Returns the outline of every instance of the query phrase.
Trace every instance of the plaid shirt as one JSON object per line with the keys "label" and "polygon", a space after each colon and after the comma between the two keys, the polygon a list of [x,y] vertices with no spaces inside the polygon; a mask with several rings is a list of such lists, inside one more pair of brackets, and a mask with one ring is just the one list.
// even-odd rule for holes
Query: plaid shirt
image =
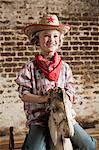
{"label": "plaid shirt", "polygon": [[[57,82],[48,80],[37,66],[34,60],[27,63],[26,63],[20,71],[18,76],[16,80],[16,82],[19,86],[18,91],[19,91],[19,95],[20,97],[25,94],[29,92],[33,94],[40,95],[46,95],[49,89],[56,87],[64,88],[66,91],[66,92],[68,95],[71,102],[72,103],[74,102],[75,94],[74,81],[73,77],[72,72],[68,64],[63,61],[62,62],[62,67],[60,73],[59,78]],[[27,118],[27,120],[26,125],[28,126],[31,124],[37,124],[44,125],[47,123],[48,113],[46,109],[46,105],[48,104],[32,103],[24,102],[24,108]]]}

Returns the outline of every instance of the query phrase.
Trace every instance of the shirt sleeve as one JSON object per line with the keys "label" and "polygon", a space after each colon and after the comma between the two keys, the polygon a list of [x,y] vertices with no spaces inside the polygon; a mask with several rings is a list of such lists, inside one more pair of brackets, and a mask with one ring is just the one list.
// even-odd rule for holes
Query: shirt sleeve
{"label": "shirt sleeve", "polygon": [[20,71],[16,80],[15,80],[19,87],[18,88],[19,95],[20,97],[25,94],[29,92],[31,92],[32,86],[31,78],[32,80],[31,74],[32,74],[30,70],[31,70],[29,65],[27,64],[25,65],[24,65],[22,69]]}
{"label": "shirt sleeve", "polygon": [[66,71],[67,69],[66,74],[66,81],[65,86],[66,92],[69,97],[69,100],[73,103],[75,103],[75,84],[73,76],[72,71],[68,64],[67,65],[66,63],[67,67]]}

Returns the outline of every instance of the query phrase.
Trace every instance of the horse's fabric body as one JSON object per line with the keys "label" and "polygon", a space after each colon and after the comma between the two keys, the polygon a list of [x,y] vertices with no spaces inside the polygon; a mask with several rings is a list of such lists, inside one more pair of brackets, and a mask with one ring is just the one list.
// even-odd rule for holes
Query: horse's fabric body
{"label": "horse's fabric body", "polygon": [[73,148],[70,140],[70,136],[73,136],[74,134],[74,130],[72,122],[72,118],[70,110],[70,104],[69,99],[66,94],[65,91],[59,88],[58,89],[54,89],[50,91],[50,101],[49,106],[50,110],[49,121],[48,123],[51,137],[54,145],[53,148],[53,150],[73,150]]}

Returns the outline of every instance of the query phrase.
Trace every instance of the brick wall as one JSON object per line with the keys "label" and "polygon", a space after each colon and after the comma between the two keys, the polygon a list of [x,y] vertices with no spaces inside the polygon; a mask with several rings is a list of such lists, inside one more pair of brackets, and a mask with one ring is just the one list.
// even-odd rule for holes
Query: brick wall
{"label": "brick wall", "polygon": [[26,36],[22,32],[22,28],[26,25],[35,21],[38,22],[39,17],[46,13],[54,13],[58,15],[60,19],[63,23],[68,22],[71,26],[71,31],[65,36],[64,45],[60,53],[62,57],[66,62],[70,64],[74,75],[76,84],[77,102],[74,106],[76,110],[78,117],[83,121],[96,124],[99,117],[99,83],[98,76],[99,78],[99,51],[98,47],[99,41],[99,34],[98,29],[99,22],[98,18],[99,12],[99,5],[98,0],[74,0],[76,1],[68,0],[60,0],[62,1],[54,0],[49,0],[48,2],[45,0],[37,0],[39,1],[34,0],[28,1],[30,0],[1,0],[0,3],[0,64],[0,129],[2,130],[10,126],[15,126],[19,130],[24,129],[25,116],[23,110],[23,104],[19,98],[17,90],[17,86],[14,80],[16,79],[18,72],[24,63],[32,59],[34,55],[39,50],[35,50],[33,46],[29,42]]}

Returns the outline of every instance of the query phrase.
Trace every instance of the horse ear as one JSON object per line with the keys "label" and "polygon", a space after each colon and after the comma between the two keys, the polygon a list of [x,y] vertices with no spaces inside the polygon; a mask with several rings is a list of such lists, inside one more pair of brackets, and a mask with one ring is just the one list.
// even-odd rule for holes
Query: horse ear
{"label": "horse ear", "polygon": [[63,92],[63,101],[65,109],[65,114],[67,119],[69,130],[69,136],[73,136],[74,134],[74,128],[72,123],[72,119],[71,108],[71,103],[68,96],[64,90]]}
{"label": "horse ear", "polygon": [[58,134],[57,136],[58,133],[58,130],[53,117],[52,114],[49,116],[48,127],[49,125],[50,135],[52,140],[54,144],[54,147],[57,143]]}

